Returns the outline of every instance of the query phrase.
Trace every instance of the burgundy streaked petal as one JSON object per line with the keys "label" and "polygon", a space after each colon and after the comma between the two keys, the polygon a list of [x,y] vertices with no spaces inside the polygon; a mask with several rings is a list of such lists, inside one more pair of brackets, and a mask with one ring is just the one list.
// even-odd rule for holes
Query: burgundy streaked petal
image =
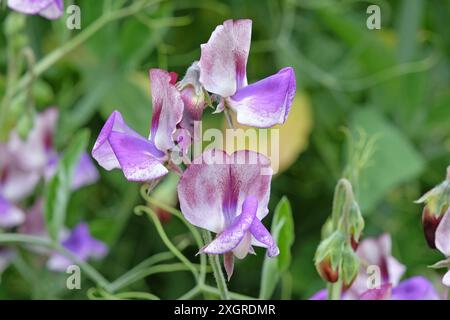
{"label": "burgundy streaked petal", "polygon": [[135,137],[124,133],[112,132],[109,138],[109,142],[114,153],[126,178],[130,181],[150,181],[161,177],[168,173],[168,171],[162,163],[160,159],[156,158],[154,154],[154,147],[151,141],[141,137]]}
{"label": "burgundy streaked petal", "polygon": [[199,62],[200,72],[200,81],[207,91],[226,97],[230,97],[240,88],[247,85],[246,72],[246,66],[250,48],[252,21],[247,19],[240,20],[226,20],[223,24],[216,27],[207,43],[201,45],[201,57]]}
{"label": "burgundy streaked petal", "polygon": [[238,90],[231,98],[227,99],[228,104],[237,114],[237,120],[240,124],[262,128],[266,128],[271,127],[277,124],[281,124],[285,122],[291,107],[296,91],[296,83],[294,71],[290,66],[281,70],[277,73],[271,76],[252,84]]}
{"label": "burgundy streaked petal", "polygon": [[152,104],[153,108],[152,115],[151,131],[150,138],[158,149],[164,152],[173,148],[175,144],[173,136],[176,130],[177,125],[182,120],[184,105],[179,92],[171,82],[173,77],[169,72],[159,69],[151,69],[149,73],[150,75],[152,99]]}
{"label": "burgundy streaked petal", "polygon": [[7,200],[0,195],[0,228],[9,228],[14,227],[21,224],[25,220],[25,216],[23,211]]}
{"label": "burgundy streaked petal", "polygon": [[251,226],[256,216],[256,212],[258,207],[258,201],[256,197],[252,196],[248,196],[245,200],[242,207],[242,213],[221,233],[210,243],[200,250],[201,253],[218,254],[222,254],[230,251],[237,247],[244,237]]}
{"label": "burgundy streaked petal", "polygon": [[436,246],[445,256],[449,257],[450,255],[450,207],[443,217],[437,229],[436,230],[436,238],[435,242]]}

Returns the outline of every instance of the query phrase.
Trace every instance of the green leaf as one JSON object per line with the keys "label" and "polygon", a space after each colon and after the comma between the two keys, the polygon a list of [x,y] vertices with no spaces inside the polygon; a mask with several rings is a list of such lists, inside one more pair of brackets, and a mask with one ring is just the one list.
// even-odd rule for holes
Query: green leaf
{"label": "green leaf", "polygon": [[265,257],[263,266],[260,291],[260,299],[269,299],[272,295],[278,282],[281,278],[281,276],[289,268],[291,261],[291,247],[294,241],[294,223],[290,204],[287,198],[283,197],[278,204],[276,208],[271,228],[271,233],[280,250],[280,254],[274,258]]}
{"label": "green leaf", "polygon": [[74,171],[82,154],[86,149],[89,137],[89,132],[85,130],[77,134],[73,139],[71,143],[62,156],[59,161],[56,173],[51,179],[46,188],[45,195],[44,214],[48,232],[52,239],[57,241],[59,232],[64,225],[66,214],[66,210],[71,191],[71,185]]}
{"label": "green leaf", "polygon": [[383,116],[378,110],[370,108],[365,108],[355,113],[352,122],[352,131],[355,133],[361,129],[370,136],[376,136],[375,151],[367,166],[362,172],[359,181],[358,196],[360,205],[363,213],[368,210],[373,210],[378,203],[392,190],[401,184],[409,181],[418,176],[422,171],[424,167],[424,161],[422,157],[416,150],[405,134],[387,120]]}

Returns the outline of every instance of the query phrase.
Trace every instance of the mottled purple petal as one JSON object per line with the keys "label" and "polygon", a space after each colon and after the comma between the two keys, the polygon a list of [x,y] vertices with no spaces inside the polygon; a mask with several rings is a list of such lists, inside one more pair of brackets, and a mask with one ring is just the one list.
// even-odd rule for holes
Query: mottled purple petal
{"label": "mottled purple petal", "polygon": [[285,123],[296,92],[296,84],[295,75],[293,69],[289,67],[281,70],[276,74],[245,87],[238,90],[231,98],[227,99],[228,104],[237,114],[237,120],[240,124],[262,128],[267,128],[275,125]]}
{"label": "mottled purple petal", "polygon": [[[240,213],[244,201],[247,196],[252,195],[258,199],[258,205],[257,217],[261,220],[268,212],[267,206],[269,197],[271,176],[262,174],[263,169],[270,169],[270,162],[266,157],[250,151],[239,151],[230,156],[220,150],[207,150],[200,157],[196,158],[184,173],[178,186],[178,192],[181,208],[184,215],[189,222],[199,227],[218,233],[222,232],[228,224],[232,222]],[[251,164],[248,160],[252,160]]]}
{"label": "mottled purple petal", "polygon": [[222,254],[230,251],[237,247],[247,233],[253,222],[256,216],[256,212],[258,207],[258,201],[256,197],[252,196],[248,196],[245,200],[242,207],[242,213],[221,233],[210,243],[200,250],[201,253],[218,254]]}
{"label": "mottled purple petal", "polygon": [[[108,250],[107,246],[102,242],[95,239],[90,235],[88,227],[86,223],[80,223],[75,227],[67,238],[62,242],[62,246],[64,247],[80,260],[85,261],[90,258],[94,258],[99,259],[105,256]],[[73,263],[70,259],[58,253],[54,253],[50,258],[47,263],[49,269],[57,271],[63,271],[70,265]]]}
{"label": "mottled purple petal", "polygon": [[439,300],[439,295],[432,283],[425,278],[421,276],[417,276],[405,280],[401,282],[396,286],[392,290],[391,300]]}
{"label": "mottled purple petal", "polygon": [[207,91],[226,97],[230,97],[240,88],[247,85],[246,72],[246,66],[250,48],[252,20],[242,19],[244,20],[226,20],[223,24],[216,27],[207,43],[201,45],[201,57],[199,62],[200,72],[200,81]]}
{"label": "mottled purple petal", "polygon": [[150,69],[150,75],[153,111],[152,110],[152,116],[151,131],[150,138],[158,149],[164,152],[173,148],[175,144],[173,136],[176,130],[177,125],[182,120],[184,105],[179,92],[171,82],[172,77],[169,72],[159,69]]}
{"label": "mottled purple petal", "polygon": [[437,229],[436,230],[436,238],[435,242],[436,246],[445,256],[450,257],[450,207],[443,217]]}
{"label": "mottled purple petal", "polygon": [[121,168],[126,178],[130,181],[149,181],[160,178],[168,173],[168,171],[162,163],[153,153],[154,146],[150,141],[143,138],[139,138],[122,133],[112,132],[109,139],[111,147],[119,162]]}
{"label": "mottled purple petal", "polygon": [[7,0],[8,6],[12,9],[19,12],[27,14],[36,14],[48,7],[55,1],[53,0]]}
{"label": "mottled purple petal", "polygon": [[366,291],[360,295],[359,300],[389,300],[391,296],[392,285],[390,284],[383,284],[377,289],[370,289]]}
{"label": "mottled purple petal", "polygon": [[63,1],[61,0],[53,0],[51,4],[47,7],[39,12],[39,15],[51,20],[60,18],[62,16],[64,7],[63,6]]}
{"label": "mottled purple petal", "polygon": [[250,231],[253,236],[258,242],[268,249],[266,254],[270,257],[273,257],[278,255],[279,253],[279,249],[276,244],[270,233],[261,222],[257,219],[255,219],[252,224]]}
{"label": "mottled purple petal", "polygon": [[23,211],[7,200],[0,195],[0,228],[9,228],[14,227],[21,224],[25,220],[25,216]]}

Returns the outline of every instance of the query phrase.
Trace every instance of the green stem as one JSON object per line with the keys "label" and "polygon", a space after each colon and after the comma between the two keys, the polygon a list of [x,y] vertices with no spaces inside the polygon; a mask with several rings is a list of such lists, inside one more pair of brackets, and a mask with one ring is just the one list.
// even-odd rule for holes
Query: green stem
{"label": "green stem", "polygon": [[[233,292],[228,292],[230,298],[234,300],[257,300],[257,298]],[[203,285],[201,288],[202,291],[222,297],[222,294],[219,289],[213,287],[208,285]]]}
{"label": "green stem", "polygon": [[328,300],[340,300],[341,298],[342,282],[343,281],[339,279],[336,283],[332,283],[328,284]]}
{"label": "green stem", "polygon": [[199,279],[199,274],[194,266],[176,247],[167,236],[157,215],[151,208],[142,205],[135,207],[135,214],[139,214],[142,212],[146,213],[150,217],[154,224],[156,228],[159,235],[167,247],[179,260],[185,264],[192,273],[197,280]]}
{"label": "green stem", "polygon": [[0,243],[5,244],[10,243],[14,243],[30,245],[35,245],[48,248],[56,251],[62,254],[68,258],[81,268],[86,275],[99,286],[107,289],[110,283],[96,270],[92,266],[86,262],[82,261],[75,256],[69,251],[60,245],[49,240],[40,237],[18,234],[10,234],[6,233],[4,234],[0,234]]}
{"label": "green stem", "polygon": [[[225,278],[222,269],[220,262],[219,255],[208,254],[209,259],[213,272],[214,276],[220,296],[222,300],[229,300],[230,298]],[[212,240],[211,235],[209,231],[203,230],[202,233],[204,238],[204,242],[209,244]]]}

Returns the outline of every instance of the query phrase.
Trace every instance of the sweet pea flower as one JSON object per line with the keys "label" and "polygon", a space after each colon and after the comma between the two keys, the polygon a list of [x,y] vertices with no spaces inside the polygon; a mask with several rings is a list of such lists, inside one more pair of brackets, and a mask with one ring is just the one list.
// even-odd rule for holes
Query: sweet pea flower
{"label": "sweet pea flower", "polygon": [[150,69],[150,76],[153,108],[150,135],[149,140],[143,137],[132,129],[126,124],[120,112],[114,111],[110,116],[103,127],[95,143],[92,154],[99,164],[107,170],[118,169],[122,170],[127,180],[144,182],[158,179],[167,174],[168,170],[164,165],[165,161],[170,161],[168,154],[171,149],[175,147],[174,135],[178,125],[182,119],[184,106],[179,92],[175,87],[174,75],[166,71],[158,69]]}
{"label": "sweet pea flower", "polygon": [[[88,225],[85,223],[81,223],[76,226],[62,242],[62,246],[72,253],[76,258],[82,261],[86,261],[90,258],[99,259],[103,258],[106,254],[108,250],[107,246],[102,242],[94,238],[90,235]],[[71,259],[59,253],[53,253],[47,262],[47,266],[50,270],[57,271],[65,271],[67,267],[74,263]]]}
{"label": "sweet pea flower", "polygon": [[[436,231],[436,241],[435,239],[436,248],[441,252],[447,257],[450,257],[450,207],[443,217]],[[444,276],[442,281],[445,286],[450,287],[450,269]]]}
{"label": "sweet pea flower", "polygon": [[207,43],[201,45],[201,57],[198,64],[200,69],[200,82],[206,90],[221,97],[217,112],[223,111],[227,106],[237,113],[237,120],[240,124],[262,128],[267,128],[285,122],[294,98],[296,87],[296,83],[294,71],[291,67],[284,68],[275,74],[250,85],[247,84],[246,67],[250,48],[252,21],[247,19],[240,20],[227,20],[221,25],[217,26]]}
{"label": "sweet pea flower", "polygon": [[[349,300],[435,300],[439,299],[439,295],[433,285],[426,278],[418,276],[409,278],[400,282],[406,268],[391,255],[391,239],[389,234],[384,234],[377,238],[368,238],[362,241],[358,247],[357,254],[361,260],[362,267],[357,277],[351,287],[342,293],[342,299]],[[374,265],[380,268],[381,283],[379,288],[368,289],[368,275],[365,268],[370,265]],[[327,290],[321,290],[312,296],[310,300],[324,300],[327,296]]]}
{"label": "sweet pea flower", "polygon": [[10,8],[16,11],[29,15],[39,15],[51,20],[59,18],[63,13],[64,5],[62,0],[8,0],[7,3]]}
{"label": "sweet pea flower", "polygon": [[[199,253],[216,254],[224,254],[224,264],[229,280],[233,272],[235,255],[238,259],[242,259],[249,253],[254,253],[252,245],[261,246],[267,248],[267,254],[271,257],[278,255],[279,250],[268,230],[264,226],[261,221],[268,213],[268,205],[270,190],[271,175],[263,174],[264,170],[269,170],[271,161],[263,155],[252,151],[238,151],[230,155],[222,150],[207,150],[186,169],[178,185],[178,194],[182,213],[191,224],[218,234],[214,240],[201,249]],[[250,162],[249,158],[255,160]]]}

